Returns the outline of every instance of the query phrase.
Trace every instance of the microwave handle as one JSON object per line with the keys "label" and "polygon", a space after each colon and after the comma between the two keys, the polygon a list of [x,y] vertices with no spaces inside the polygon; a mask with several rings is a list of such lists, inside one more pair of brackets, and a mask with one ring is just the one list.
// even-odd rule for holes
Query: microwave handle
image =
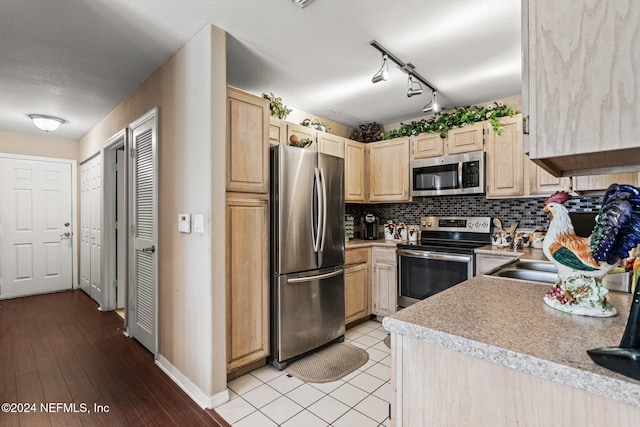
{"label": "microwave handle", "polygon": [[463,167],[463,163],[461,160],[459,163],[458,161],[458,166],[457,170],[458,174],[457,180],[458,178],[458,189],[463,189],[463,171],[462,173]]}

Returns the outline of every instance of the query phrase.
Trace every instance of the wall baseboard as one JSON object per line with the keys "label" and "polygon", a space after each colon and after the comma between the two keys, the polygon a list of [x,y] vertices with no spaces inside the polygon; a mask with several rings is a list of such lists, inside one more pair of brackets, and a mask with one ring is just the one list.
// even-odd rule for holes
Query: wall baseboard
{"label": "wall baseboard", "polygon": [[212,409],[220,405],[229,401],[229,393],[228,389],[214,395],[208,395],[205,393],[194,383],[164,357],[158,354],[155,364],[170,378],[193,400],[203,409]]}

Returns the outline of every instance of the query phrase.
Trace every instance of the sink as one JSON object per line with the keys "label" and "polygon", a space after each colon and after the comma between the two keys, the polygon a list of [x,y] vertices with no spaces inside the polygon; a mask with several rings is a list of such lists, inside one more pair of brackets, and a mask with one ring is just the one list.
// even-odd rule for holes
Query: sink
{"label": "sink", "polygon": [[510,268],[504,268],[504,267],[488,275],[493,276],[522,280],[551,284],[555,284],[558,280],[557,273],[530,269]]}
{"label": "sink", "polygon": [[[518,259],[497,268],[485,274],[485,276],[501,277],[510,279],[530,281],[546,284],[554,284],[559,280],[556,267],[552,263],[538,260],[520,260]],[[602,286],[610,290],[624,292],[630,292],[631,276],[632,272],[609,274],[602,278]]]}

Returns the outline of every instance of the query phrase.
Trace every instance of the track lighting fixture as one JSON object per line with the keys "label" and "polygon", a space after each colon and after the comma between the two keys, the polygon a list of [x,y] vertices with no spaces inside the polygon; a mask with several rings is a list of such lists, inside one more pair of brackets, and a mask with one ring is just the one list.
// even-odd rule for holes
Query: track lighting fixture
{"label": "track lighting fixture", "polygon": [[432,100],[423,108],[423,112],[427,113],[430,112],[434,112],[436,113],[440,111],[440,107],[437,101],[437,91],[433,91],[435,92],[432,92]]}
{"label": "track lighting fixture", "polygon": [[419,81],[414,81],[414,77],[413,74],[409,74],[408,78],[408,82],[407,97],[411,97],[415,95],[419,95],[422,94],[423,90],[421,85]]}
{"label": "track lighting fixture", "polygon": [[390,60],[396,64],[401,71],[405,72],[409,76],[408,83],[407,96],[410,97],[421,94],[423,90],[423,85],[432,91],[432,100],[423,108],[423,112],[427,112],[431,111],[438,112],[440,108],[437,102],[437,88],[423,77],[415,70],[415,66],[410,63],[406,63],[390,52],[375,40],[371,40],[370,45],[383,54],[383,64],[379,71],[372,77],[372,82],[376,83],[382,80],[387,80],[388,74],[386,70],[387,64],[387,60]]}
{"label": "track lighting fixture", "polygon": [[376,72],[372,78],[372,82],[375,83],[388,80],[388,67],[387,63],[388,55],[384,54],[382,56],[382,64],[380,69]]}

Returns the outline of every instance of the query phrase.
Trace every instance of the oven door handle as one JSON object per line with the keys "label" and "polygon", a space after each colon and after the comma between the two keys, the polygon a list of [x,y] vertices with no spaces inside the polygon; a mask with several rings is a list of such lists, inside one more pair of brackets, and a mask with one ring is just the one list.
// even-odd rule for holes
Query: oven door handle
{"label": "oven door handle", "polygon": [[441,253],[436,253],[428,251],[409,250],[403,249],[398,249],[396,252],[398,256],[403,256],[415,258],[431,259],[436,260],[448,261],[463,262],[472,262],[472,256],[466,255],[457,255]]}

